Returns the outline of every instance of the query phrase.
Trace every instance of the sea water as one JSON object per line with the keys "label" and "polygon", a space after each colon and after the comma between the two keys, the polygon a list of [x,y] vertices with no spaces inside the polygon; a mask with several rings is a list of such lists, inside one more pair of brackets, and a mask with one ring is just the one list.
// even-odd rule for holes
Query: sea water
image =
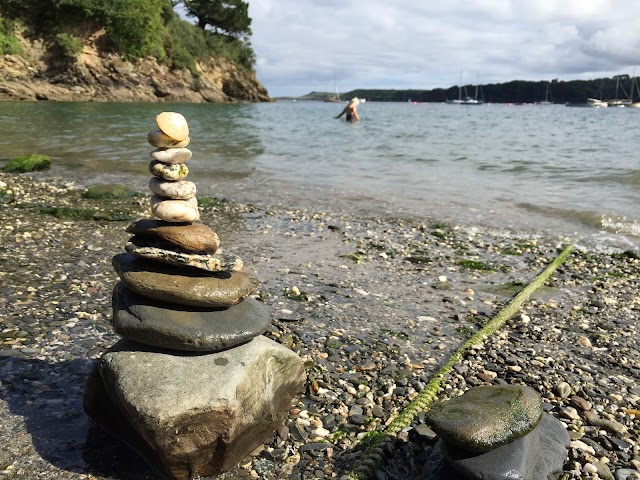
{"label": "sea water", "polygon": [[154,118],[160,111],[178,111],[188,119],[193,157],[188,164],[200,195],[224,197],[239,201],[369,216],[417,217],[524,232],[570,236],[590,245],[636,248],[640,243],[640,166],[638,162],[640,108],[572,108],[559,105],[459,105],[367,102],[358,107],[362,120],[354,125],[334,118],[343,109],[343,104],[283,101],[265,104],[167,104],[15,102],[0,103],[0,159],[31,153],[50,154],[53,164],[52,173],[84,185],[101,182],[118,182],[146,192],[150,146],[145,142],[148,131],[156,128]]}

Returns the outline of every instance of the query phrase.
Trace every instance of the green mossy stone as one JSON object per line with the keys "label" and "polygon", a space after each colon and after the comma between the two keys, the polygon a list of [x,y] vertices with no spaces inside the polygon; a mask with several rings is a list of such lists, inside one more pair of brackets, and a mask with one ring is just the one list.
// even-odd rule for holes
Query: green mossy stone
{"label": "green mossy stone", "polygon": [[114,199],[131,198],[136,196],[137,192],[126,186],[121,184],[95,184],[90,186],[83,192],[82,197],[89,199]]}
{"label": "green mossy stone", "polygon": [[45,170],[49,169],[51,166],[51,161],[49,156],[36,154],[30,154],[32,155],[19,156],[12,158],[6,163],[2,169],[3,171],[11,173],[22,173]]}
{"label": "green mossy stone", "polygon": [[448,444],[470,452],[487,452],[522,437],[534,429],[540,421],[543,414],[542,401],[539,394],[530,387],[518,385],[508,386],[483,386],[472,388],[459,397],[434,404],[426,415],[426,423]]}

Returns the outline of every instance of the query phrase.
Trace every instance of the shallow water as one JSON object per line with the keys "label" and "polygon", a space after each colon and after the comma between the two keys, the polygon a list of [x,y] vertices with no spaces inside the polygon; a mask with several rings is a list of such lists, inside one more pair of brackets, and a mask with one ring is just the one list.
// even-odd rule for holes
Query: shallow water
{"label": "shallow water", "polygon": [[514,106],[487,104],[476,107],[438,104],[366,103],[358,107],[363,121],[353,125],[333,118],[341,109],[341,105],[316,102],[285,102],[245,105],[0,102],[1,158],[30,153],[50,154],[54,164],[53,172],[83,184],[107,181],[120,181],[140,190],[146,190],[149,146],[145,134],[155,128],[154,115],[165,110],[180,111],[189,120],[194,157],[188,164],[200,194],[227,197],[243,201],[380,215],[414,215],[530,232],[542,232],[582,238],[587,245],[632,248],[640,243],[640,170],[635,152],[638,145],[635,134],[640,117],[640,110],[628,108],[590,109],[559,106]]}

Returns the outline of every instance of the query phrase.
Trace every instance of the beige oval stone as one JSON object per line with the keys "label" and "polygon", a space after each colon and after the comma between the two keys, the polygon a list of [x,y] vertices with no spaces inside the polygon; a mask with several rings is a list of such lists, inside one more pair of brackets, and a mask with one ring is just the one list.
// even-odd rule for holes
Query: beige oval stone
{"label": "beige oval stone", "polygon": [[149,189],[155,194],[162,197],[185,200],[193,198],[196,196],[196,186],[193,182],[187,181],[170,181],[157,177],[152,177],[149,182]]}
{"label": "beige oval stone", "polygon": [[147,137],[149,144],[155,147],[162,148],[180,148],[188,146],[191,140],[187,137],[186,139],[180,141],[168,136],[159,130],[154,130],[149,132]]}
{"label": "beige oval stone", "polygon": [[155,195],[152,198],[152,202],[151,209],[153,214],[160,219],[169,222],[193,222],[199,219],[199,210],[193,203],[187,200],[167,200]]}
{"label": "beige oval stone", "polygon": [[152,160],[149,165],[149,172],[155,176],[166,180],[177,181],[184,179],[189,174],[189,170],[186,164],[171,164],[160,162],[156,160]]}
{"label": "beige oval stone", "polygon": [[187,139],[189,134],[189,130],[187,122],[184,116],[176,112],[163,112],[156,116],[156,122],[160,130],[168,136],[176,140],[181,141]]}
{"label": "beige oval stone", "polygon": [[192,157],[192,153],[189,149],[185,148],[158,148],[150,152],[150,157],[155,160],[166,163],[173,164],[186,163]]}

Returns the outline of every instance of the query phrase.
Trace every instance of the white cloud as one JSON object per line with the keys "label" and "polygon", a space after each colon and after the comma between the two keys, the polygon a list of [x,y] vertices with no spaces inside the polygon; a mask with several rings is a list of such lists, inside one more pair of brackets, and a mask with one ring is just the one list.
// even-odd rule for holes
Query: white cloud
{"label": "white cloud", "polygon": [[272,96],[305,94],[312,90],[333,91],[334,79],[341,91],[359,88],[426,88],[447,87],[457,83],[462,70],[464,83],[474,83],[477,71],[482,83],[505,82],[513,79],[590,78],[630,72],[637,64],[640,68],[640,29],[635,29],[630,21],[640,16],[640,3],[619,0],[438,0],[431,2],[364,0],[278,0],[249,0],[253,34],[252,43],[257,55],[257,74]]}

